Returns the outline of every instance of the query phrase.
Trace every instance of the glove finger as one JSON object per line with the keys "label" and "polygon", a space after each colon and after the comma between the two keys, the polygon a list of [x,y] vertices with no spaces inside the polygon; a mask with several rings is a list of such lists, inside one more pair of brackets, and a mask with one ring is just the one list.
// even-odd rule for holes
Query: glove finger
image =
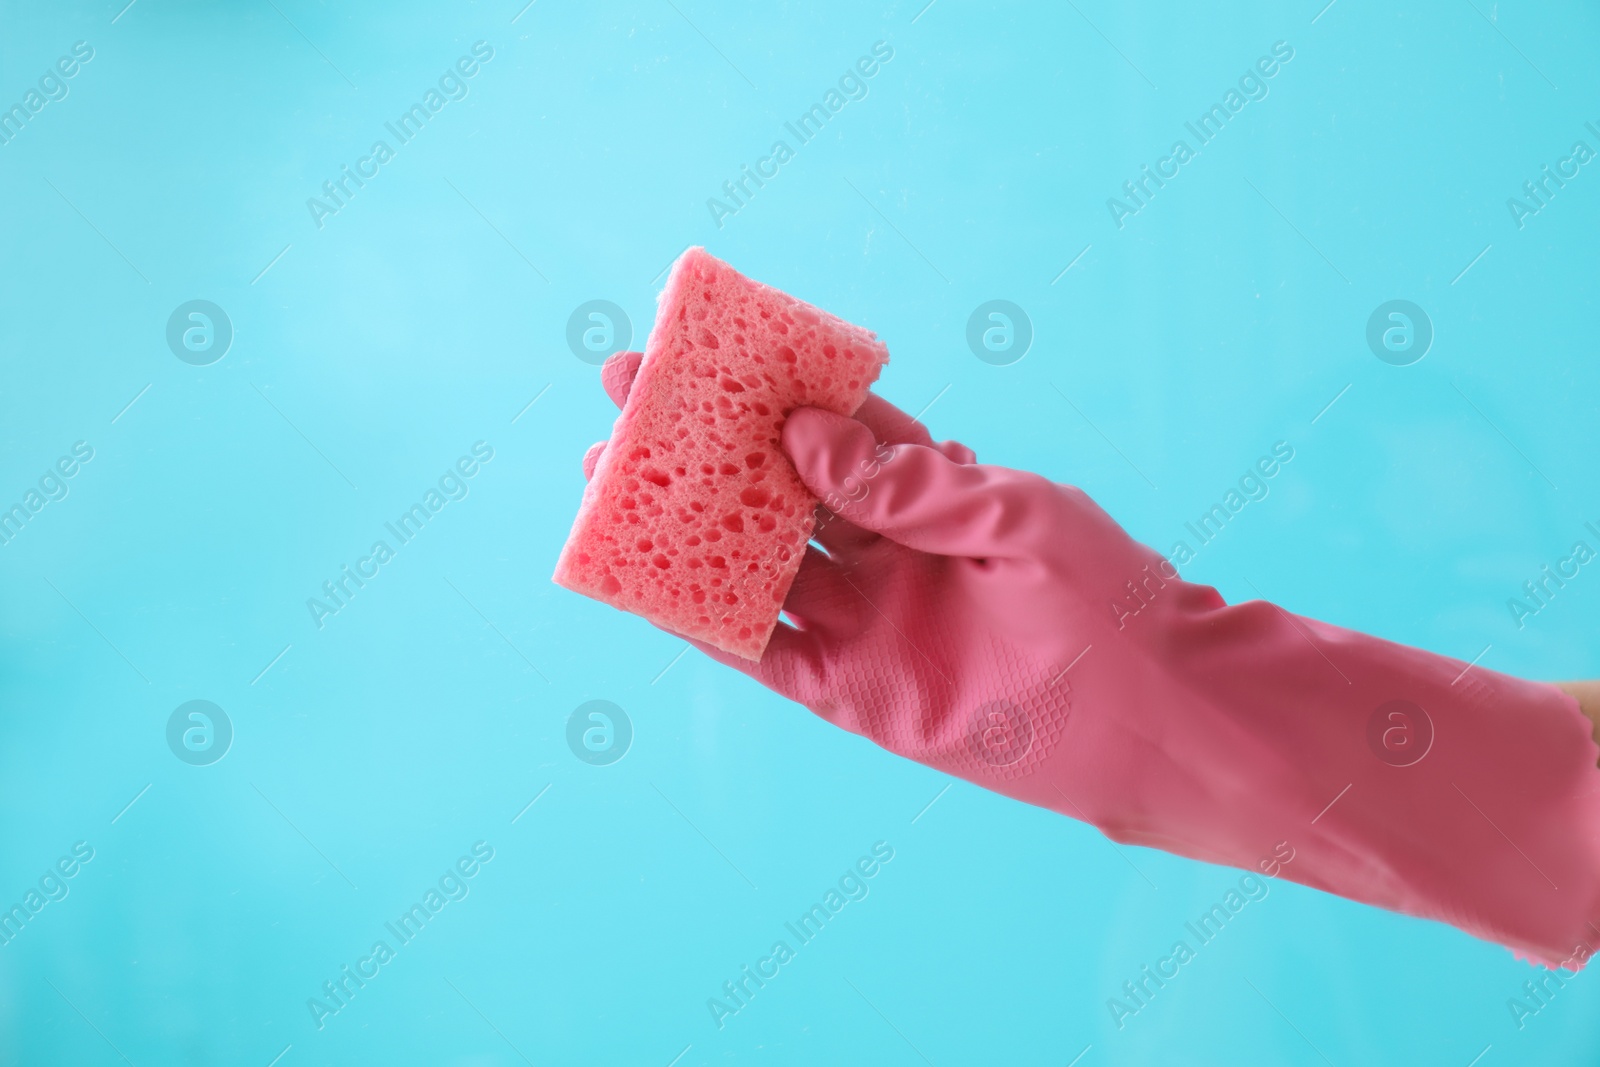
{"label": "glove finger", "polygon": [[972,465],[977,463],[977,458],[975,452],[967,446],[957,441],[951,440],[935,442],[934,447],[953,462],[965,465]]}
{"label": "glove finger", "polygon": [[[936,448],[958,463],[975,463],[975,457],[971,450],[956,442],[935,442],[924,425],[889,401],[875,394],[869,394],[853,417],[867,426],[879,441],[890,443],[907,443]],[[825,548],[830,555],[848,565],[867,547],[878,539],[879,534],[863,529],[822,505],[817,510],[817,524],[811,539]]]}
{"label": "glove finger", "polygon": [[893,443],[911,443],[932,447],[934,443],[930,433],[922,423],[886,399],[874,393],[870,393],[852,416],[870,428],[878,440]]}
{"label": "glove finger", "polygon": [[1049,540],[1057,500],[1052,484],[1039,476],[1006,468],[957,462],[936,448],[914,444],[881,445],[866,424],[817,408],[799,408],[788,416],[782,431],[783,448],[805,483],[832,512],[866,530],[882,534],[911,549],[943,555],[979,558],[1030,555]]}
{"label": "glove finger", "polygon": [[622,351],[614,354],[606,359],[601,368],[601,382],[605,391],[620,410],[625,404],[626,398],[641,365],[642,353],[635,351]]}
{"label": "glove finger", "polygon": [[606,447],[606,441],[601,441],[593,444],[587,449],[582,461],[584,476],[587,481],[592,479],[601,455]]}
{"label": "glove finger", "polygon": [[924,424],[880,396],[870,393],[852,417],[870,428],[879,441],[894,444],[904,443],[936,448],[955,462],[969,464],[976,461],[975,454],[966,446],[954,441],[935,442]]}

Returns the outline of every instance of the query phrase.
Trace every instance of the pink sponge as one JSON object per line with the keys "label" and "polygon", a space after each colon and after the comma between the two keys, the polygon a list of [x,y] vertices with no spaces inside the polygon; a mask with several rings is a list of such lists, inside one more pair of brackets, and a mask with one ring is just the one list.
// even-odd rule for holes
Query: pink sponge
{"label": "pink sponge", "polygon": [[815,501],[779,447],[781,426],[795,406],[814,406],[849,415],[859,407],[889,356],[874,334],[746,277],[697,247],[683,253],[671,270],[636,379],[587,489],[553,577],[559,584],[746,659],[761,658],[812,532]]}

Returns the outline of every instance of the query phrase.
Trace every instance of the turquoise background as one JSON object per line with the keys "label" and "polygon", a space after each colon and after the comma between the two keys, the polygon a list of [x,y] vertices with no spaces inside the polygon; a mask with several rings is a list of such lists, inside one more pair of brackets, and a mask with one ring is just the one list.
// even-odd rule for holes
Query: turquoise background
{"label": "turquoise background", "polygon": [[[548,577],[581,493],[580,457],[614,417],[594,368],[567,346],[567,317],[585,300],[615,301],[642,344],[664,267],[689,244],[881,334],[893,354],[879,391],[992,461],[1082,485],[1136,536],[1164,550],[1278,440],[1296,457],[1184,572],[1235,599],[1261,595],[1304,613],[1529,677],[1595,677],[1600,575],[1587,569],[1519,630],[1506,601],[1600,522],[1595,450],[1597,162],[1518,227],[1506,202],[1600,123],[1594,5],[1557,3],[1028,4],[720,5],[701,0],[452,4],[115,2],[2,7],[0,107],[19,101],[78,40],[94,55],[0,151],[6,221],[0,302],[0,506],[11,507],[79,440],[95,454],[0,552],[0,906],[10,907],[79,841],[94,855],[0,953],[0,1064],[1071,1064],[1494,1064],[1587,1062],[1600,1042],[1600,995],[1586,973],[1519,1029],[1506,1003],[1536,971],[1465,935],[1277,882],[1121,1031],[1105,1003],[1235,882],[1238,873],[1108,842],[1094,830],[902,761],[832,728],[641,622],[553,587]],[[879,840],[895,852],[855,901],[720,1030],[706,1005]],[[479,440],[494,459],[322,629],[305,606]],[[1294,59],[1121,229],[1106,204],[1280,40]],[[480,840],[494,858],[319,1031],[307,1003]],[[320,229],[306,205],[479,40],[494,57]],[[707,204],[880,40],[894,58],[720,227]],[[1391,298],[1418,303],[1436,331],[1425,359],[1393,367],[1367,347],[1367,317]],[[967,348],[967,316],[991,298],[1022,306],[1035,334],[1021,361],[995,367]],[[625,708],[635,733],[624,759],[595,767],[567,746],[567,716],[593,698]],[[194,298],[222,306],[235,333],[223,359],[195,367],[167,347],[168,316]],[[192,767],[167,746],[168,717],[196,698],[222,707],[235,733],[223,760]]]}

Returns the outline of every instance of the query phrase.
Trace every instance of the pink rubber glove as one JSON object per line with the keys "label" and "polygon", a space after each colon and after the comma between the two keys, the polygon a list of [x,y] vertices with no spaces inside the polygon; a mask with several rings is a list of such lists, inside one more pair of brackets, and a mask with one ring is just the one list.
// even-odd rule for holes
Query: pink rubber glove
{"label": "pink rubber glove", "polygon": [[[814,540],[784,607],[794,625],[779,625],[762,660],[754,664],[700,645],[703,652],[884,748],[1009,796],[1088,821],[1115,840],[1251,870],[1266,870],[1285,841],[1295,857],[1281,875],[1351,899],[1450,924],[1546,964],[1580,968],[1600,943],[1600,754],[1575,700],[1559,690],[1287,613],[1263,600],[1227,606],[1214,588],[1182,581],[1164,557],[1133,540],[1080,490],[1025,472],[978,464],[963,445],[935,444],[920,424],[875,396],[852,419],[805,407],[791,413],[782,444],[806,484],[828,505]],[[623,353],[606,367],[606,389],[620,404],[639,358]]]}

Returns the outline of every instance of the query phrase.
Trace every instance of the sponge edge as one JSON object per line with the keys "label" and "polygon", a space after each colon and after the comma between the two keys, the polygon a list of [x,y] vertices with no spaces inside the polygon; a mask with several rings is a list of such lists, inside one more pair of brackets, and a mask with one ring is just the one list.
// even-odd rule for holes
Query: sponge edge
{"label": "sponge edge", "polygon": [[637,376],[594,473],[553,576],[556,583],[743,658],[759,660],[769,640],[813,529],[815,499],[779,447],[782,423],[793,408],[811,405],[847,415],[859,408],[889,355],[873,333],[745,277],[696,246],[680,256],[671,269]]}

